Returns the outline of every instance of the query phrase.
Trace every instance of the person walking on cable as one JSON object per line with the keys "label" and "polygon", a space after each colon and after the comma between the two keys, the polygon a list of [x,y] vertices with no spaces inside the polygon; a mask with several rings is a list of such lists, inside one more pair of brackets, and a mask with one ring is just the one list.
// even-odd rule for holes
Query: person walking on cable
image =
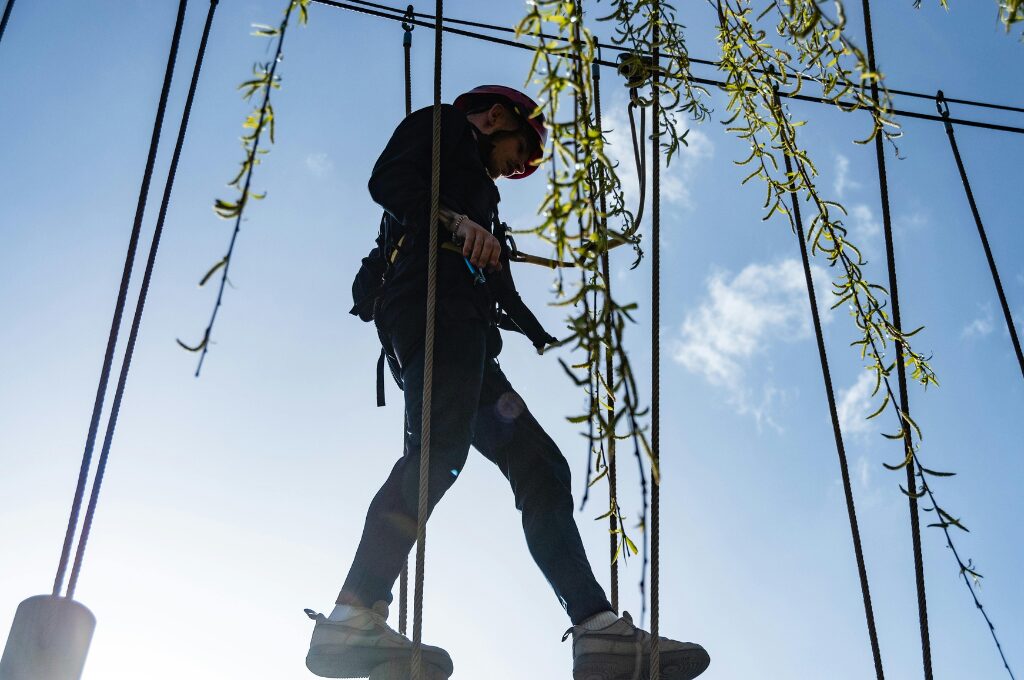
{"label": "person walking on cable", "polygon": [[[616,614],[591,569],[574,518],[569,465],[508,380],[496,360],[503,342],[498,327],[524,333],[540,353],[555,340],[521,301],[510,273],[510,252],[498,214],[497,178],[522,179],[536,171],[548,134],[536,103],[522,92],[503,86],[484,84],[441,107],[441,181],[439,234],[443,247],[438,255],[434,385],[428,499],[431,510],[457,478],[472,446],[498,466],[511,485],[530,552],[573,624],[562,639],[573,638],[574,680],[625,680],[648,675],[651,635],[635,627],[628,613]],[[432,106],[410,114],[399,125],[374,166],[369,182],[370,195],[384,210],[377,245],[365,259],[353,286],[354,314],[375,322],[382,345],[382,360],[378,366],[378,403],[382,403],[384,359],[405,395],[405,450],[369,506],[362,536],[334,609],[328,616],[309,612],[316,622],[306,662],[309,669],[321,677],[365,678],[379,665],[410,660],[413,642],[386,625],[393,587],[416,539],[430,210]],[[661,679],[690,680],[705,671],[711,659],[700,645],[660,638]],[[423,645],[423,660],[434,675],[450,676],[454,665],[446,650]]]}

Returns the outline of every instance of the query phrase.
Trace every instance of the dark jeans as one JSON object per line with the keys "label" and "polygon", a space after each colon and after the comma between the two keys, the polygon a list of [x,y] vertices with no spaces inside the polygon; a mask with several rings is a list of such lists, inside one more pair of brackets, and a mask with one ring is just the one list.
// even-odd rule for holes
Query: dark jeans
{"label": "dark jeans", "polygon": [[[487,357],[484,321],[476,319],[464,320],[440,318],[436,340],[431,432],[429,501],[431,510],[463,470],[471,444],[498,467],[510,483],[522,520],[529,551],[574,624],[611,607],[588,562],[574,518],[569,466],[554,442],[544,431],[501,371],[496,359]],[[406,433],[404,453],[371,503],[354,561],[339,597],[339,603],[370,605],[377,601],[392,602],[391,590],[415,541],[418,507],[418,489],[424,353],[421,345],[399,357],[404,388]]]}

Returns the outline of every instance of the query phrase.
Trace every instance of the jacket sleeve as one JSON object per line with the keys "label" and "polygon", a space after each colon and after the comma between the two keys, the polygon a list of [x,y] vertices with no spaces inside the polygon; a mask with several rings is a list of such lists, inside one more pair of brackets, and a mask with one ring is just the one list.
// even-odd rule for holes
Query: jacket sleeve
{"label": "jacket sleeve", "polygon": [[538,351],[542,352],[547,345],[559,341],[544,329],[537,318],[522,300],[515,286],[511,271],[511,264],[508,253],[508,248],[504,246],[502,254],[502,270],[489,275],[488,281],[492,294],[507,317],[507,322],[498,324],[503,328],[519,332],[526,336]]}
{"label": "jacket sleeve", "polygon": [[[429,220],[431,182],[431,164],[433,119],[432,106],[412,113],[400,123],[374,166],[368,185],[371,197],[408,230],[415,229]],[[463,114],[449,105],[443,105],[442,110],[442,136],[441,143],[442,165],[463,140],[467,123]],[[448,201],[442,200],[443,204],[455,209]]]}

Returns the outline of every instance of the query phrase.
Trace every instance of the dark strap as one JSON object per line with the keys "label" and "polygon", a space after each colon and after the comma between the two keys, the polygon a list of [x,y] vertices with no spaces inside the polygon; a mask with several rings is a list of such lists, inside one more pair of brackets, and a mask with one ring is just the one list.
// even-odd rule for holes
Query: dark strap
{"label": "dark strap", "polygon": [[376,377],[377,375],[377,406],[381,407],[385,406],[384,369],[384,366],[386,358],[386,353],[384,348],[382,347],[377,364]]}

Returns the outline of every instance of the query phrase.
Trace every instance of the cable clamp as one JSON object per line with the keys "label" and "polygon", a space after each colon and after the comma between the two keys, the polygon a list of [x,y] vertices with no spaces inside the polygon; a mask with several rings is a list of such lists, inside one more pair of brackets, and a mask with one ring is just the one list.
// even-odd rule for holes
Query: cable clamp
{"label": "cable clamp", "polygon": [[950,114],[948,104],[941,89],[937,91],[936,98],[936,107],[938,112],[944,119],[948,118]]}
{"label": "cable clamp", "polygon": [[401,25],[406,33],[406,41],[411,42],[411,36],[409,35],[414,30],[415,26],[414,22],[415,18],[414,6],[410,3],[405,11]]}

